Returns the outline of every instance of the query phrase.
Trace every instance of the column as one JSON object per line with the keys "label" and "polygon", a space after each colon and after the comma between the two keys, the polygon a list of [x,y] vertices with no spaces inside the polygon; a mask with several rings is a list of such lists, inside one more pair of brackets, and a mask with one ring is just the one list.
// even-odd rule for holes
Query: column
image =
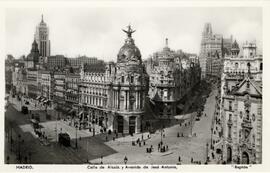
{"label": "column", "polygon": [[140,115],[136,117],[136,124],[135,133],[141,133],[141,115]]}
{"label": "column", "polygon": [[126,111],[127,107],[127,91],[124,91],[125,95],[124,96],[124,108]]}
{"label": "column", "polygon": [[129,101],[130,95],[130,91],[128,89],[127,94],[127,106],[128,112],[130,109],[130,99]]}
{"label": "column", "polygon": [[138,109],[138,92],[137,90],[135,95],[136,97],[135,105],[135,109]]}
{"label": "column", "polygon": [[123,125],[123,132],[124,134],[128,134],[129,132],[129,117],[127,115],[123,115],[123,122],[124,120]]}
{"label": "column", "polygon": [[138,91],[138,109],[140,109],[141,99],[140,91]]}

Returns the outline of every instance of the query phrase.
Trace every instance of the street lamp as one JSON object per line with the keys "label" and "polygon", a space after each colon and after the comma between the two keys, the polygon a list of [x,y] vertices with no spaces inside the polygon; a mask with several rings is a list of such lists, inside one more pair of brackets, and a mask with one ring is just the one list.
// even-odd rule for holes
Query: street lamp
{"label": "street lamp", "polygon": [[77,142],[77,126],[78,128],[77,123],[75,127],[76,131],[76,137],[75,144],[76,150],[78,146],[76,145],[78,145]]}
{"label": "street lamp", "polygon": [[213,125],[211,128],[211,141],[210,148],[213,149],[213,143],[212,139],[213,133]]}
{"label": "street lamp", "polygon": [[206,164],[208,161],[208,148],[209,144],[207,142],[206,144]]}
{"label": "street lamp", "polygon": [[20,143],[21,135],[19,133],[18,138],[18,159],[21,164],[21,158],[20,147]]}

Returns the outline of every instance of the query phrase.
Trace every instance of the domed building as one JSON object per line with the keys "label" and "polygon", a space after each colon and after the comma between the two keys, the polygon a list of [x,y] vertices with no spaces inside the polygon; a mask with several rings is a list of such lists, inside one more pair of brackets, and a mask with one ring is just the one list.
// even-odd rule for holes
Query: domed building
{"label": "domed building", "polygon": [[112,91],[113,103],[112,109],[115,113],[114,121],[113,125],[117,132],[122,133],[137,133],[141,132],[141,120],[144,113],[144,108],[145,100],[147,92],[147,83],[148,77],[145,70],[144,66],[142,64],[141,54],[139,49],[135,45],[132,35],[136,30],[132,30],[130,26],[128,26],[128,30],[123,30],[127,35],[124,45],[121,47],[117,56],[117,60],[115,74],[115,80],[113,80],[113,87]]}
{"label": "domed building", "polygon": [[87,119],[93,121],[108,130],[114,131],[118,133],[131,134],[141,132],[142,117],[144,114],[144,108],[148,85],[148,77],[142,62],[140,50],[136,46],[131,34],[135,32],[129,25],[127,31],[123,30],[127,35],[124,45],[121,47],[117,56],[117,63],[111,62],[106,64],[104,72],[94,70],[88,71],[82,66],[80,77],[81,82],[80,93],[82,93],[80,101],[80,115],[85,115],[81,117],[88,117]]}

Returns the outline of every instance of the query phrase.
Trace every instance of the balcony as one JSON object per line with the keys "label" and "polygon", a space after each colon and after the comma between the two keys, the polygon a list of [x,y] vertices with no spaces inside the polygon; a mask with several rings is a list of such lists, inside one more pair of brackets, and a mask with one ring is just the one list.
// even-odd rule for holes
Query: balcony
{"label": "balcony", "polygon": [[232,127],[233,123],[231,119],[229,119],[227,123],[230,127],[231,125]]}

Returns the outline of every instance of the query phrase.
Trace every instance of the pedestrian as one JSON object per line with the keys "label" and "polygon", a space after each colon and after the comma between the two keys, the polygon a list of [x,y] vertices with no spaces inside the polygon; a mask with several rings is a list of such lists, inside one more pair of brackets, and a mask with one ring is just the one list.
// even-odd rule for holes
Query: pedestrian
{"label": "pedestrian", "polygon": [[166,147],[166,151],[168,151],[168,144]]}
{"label": "pedestrian", "polygon": [[179,155],[178,159],[178,162],[181,162],[181,157]]}
{"label": "pedestrian", "polygon": [[158,145],[158,152],[160,149],[160,142]]}
{"label": "pedestrian", "polygon": [[193,163],[193,157],[191,157],[191,163]]}
{"label": "pedestrian", "polygon": [[125,165],[127,163],[128,159],[125,155],[124,161]]}

